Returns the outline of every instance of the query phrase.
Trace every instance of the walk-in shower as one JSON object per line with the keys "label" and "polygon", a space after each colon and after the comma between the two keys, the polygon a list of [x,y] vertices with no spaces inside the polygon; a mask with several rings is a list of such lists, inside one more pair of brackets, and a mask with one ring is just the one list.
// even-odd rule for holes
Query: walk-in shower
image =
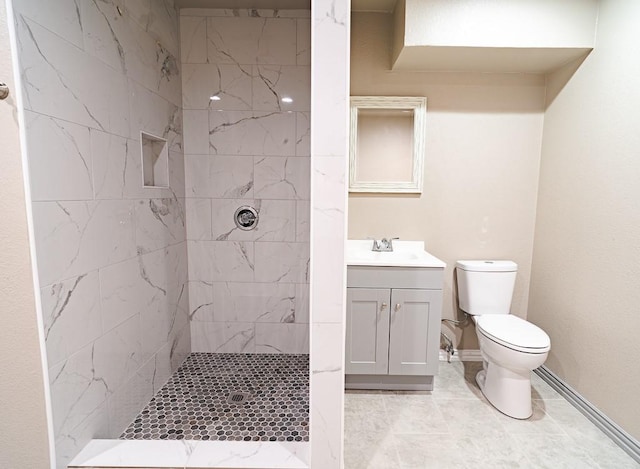
{"label": "walk-in shower", "polygon": [[305,443],[309,438],[310,79],[311,37],[310,10],[225,10],[221,2],[210,2],[219,9],[177,8],[172,0],[151,1],[55,2],[29,0],[14,2],[36,252],[37,276],[40,287],[57,463],[62,468],[92,439],[232,441]]}

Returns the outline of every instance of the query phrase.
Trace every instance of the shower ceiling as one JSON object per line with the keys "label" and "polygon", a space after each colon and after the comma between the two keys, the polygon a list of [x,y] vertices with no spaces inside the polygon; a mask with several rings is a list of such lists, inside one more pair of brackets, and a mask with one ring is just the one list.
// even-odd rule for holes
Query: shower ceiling
{"label": "shower ceiling", "polygon": [[379,12],[390,13],[394,10],[397,0],[351,0],[351,11],[375,12]]}
{"label": "shower ceiling", "polygon": [[[208,8],[233,9],[310,9],[311,0],[176,0],[175,3],[178,8]],[[392,12],[395,6],[397,0],[352,0],[352,11],[365,11]]]}
{"label": "shower ceiling", "polygon": [[277,9],[281,10],[286,9],[310,9],[311,0],[176,0],[175,3],[178,8],[205,8],[228,9]]}

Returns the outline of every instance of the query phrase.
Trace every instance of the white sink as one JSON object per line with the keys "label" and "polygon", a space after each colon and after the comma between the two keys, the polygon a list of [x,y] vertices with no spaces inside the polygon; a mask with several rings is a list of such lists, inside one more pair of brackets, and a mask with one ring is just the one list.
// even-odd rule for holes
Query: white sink
{"label": "white sink", "polygon": [[424,250],[424,242],[420,241],[405,241],[397,240],[393,242],[393,251],[389,252],[380,252],[372,251],[373,240],[347,240],[346,249],[346,265],[377,266],[416,267],[422,267],[443,268],[447,265],[442,261]]}

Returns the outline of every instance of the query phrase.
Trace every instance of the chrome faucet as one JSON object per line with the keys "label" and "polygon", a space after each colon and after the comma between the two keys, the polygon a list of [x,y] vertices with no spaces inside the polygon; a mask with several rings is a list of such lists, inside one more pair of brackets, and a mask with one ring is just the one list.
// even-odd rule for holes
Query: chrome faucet
{"label": "chrome faucet", "polygon": [[374,239],[373,240],[372,251],[379,252],[393,252],[393,240],[400,239],[396,237],[397,238],[388,238],[390,239],[384,238],[379,241]]}

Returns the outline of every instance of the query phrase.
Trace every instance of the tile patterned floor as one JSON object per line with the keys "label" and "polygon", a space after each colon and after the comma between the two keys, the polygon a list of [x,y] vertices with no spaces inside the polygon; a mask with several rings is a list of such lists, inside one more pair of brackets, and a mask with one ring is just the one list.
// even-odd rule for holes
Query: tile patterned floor
{"label": "tile patterned floor", "polygon": [[[192,353],[164,386],[158,392],[120,437],[122,439],[140,439],[256,441],[308,441],[309,399],[308,355],[260,354],[232,354]],[[229,393],[236,392],[249,393],[245,403],[228,403]]]}
{"label": "tile patterned floor", "polygon": [[482,395],[475,382],[475,374],[482,365],[478,362],[440,362],[440,374],[436,378],[434,392],[417,392],[347,391],[345,398],[345,469],[402,469],[425,468],[447,469],[468,468],[531,468],[570,469],[613,468],[619,469],[636,468],[640,466],[589,421],[577,410],[536,375],[532,375],[534,414],[529,420],[521,421],[512,419],[495,410]]}

